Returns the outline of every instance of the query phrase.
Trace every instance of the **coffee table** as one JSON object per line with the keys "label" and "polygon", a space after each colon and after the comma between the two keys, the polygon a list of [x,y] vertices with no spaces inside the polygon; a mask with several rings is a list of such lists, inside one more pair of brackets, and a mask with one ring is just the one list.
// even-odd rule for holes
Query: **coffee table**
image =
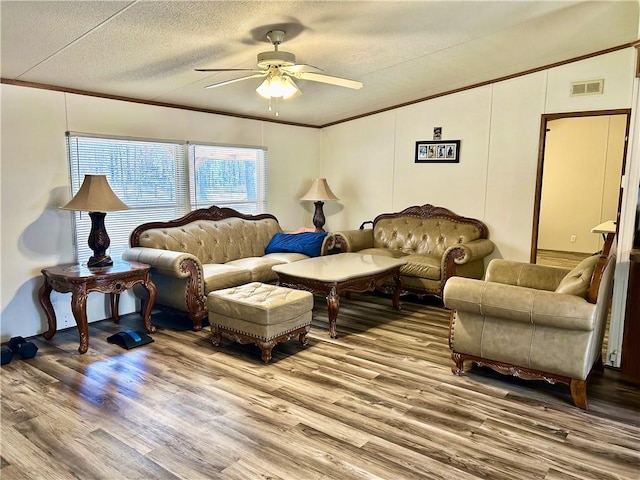
{"label": "coffee table", "polygon": [[375,255],[355,253],[341,253],[332,255],[311,258],[290,263],[273,266],[272,269],[277,273],[279,285],[326,295],[329,320],[329,333],[331,338],[337,338],[336,324],[339,307],[339,298],[341,294],[349,292],[360,292],[371,291],[388,279],[393,278],[395,287],[392,298],[393,307],[397,310],[401,309],[399,300],[402,284],[400,269],[407,261],[401,259]]}

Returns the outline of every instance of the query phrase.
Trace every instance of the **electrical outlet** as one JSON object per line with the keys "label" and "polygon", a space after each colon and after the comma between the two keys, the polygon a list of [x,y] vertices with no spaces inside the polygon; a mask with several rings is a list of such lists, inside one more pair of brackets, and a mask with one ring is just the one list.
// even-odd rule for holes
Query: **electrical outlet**
{"label": "electrical outlet", "polygon": [[575,243],[576,241],[576,235],[571,235],[570,240],[571,243]]}

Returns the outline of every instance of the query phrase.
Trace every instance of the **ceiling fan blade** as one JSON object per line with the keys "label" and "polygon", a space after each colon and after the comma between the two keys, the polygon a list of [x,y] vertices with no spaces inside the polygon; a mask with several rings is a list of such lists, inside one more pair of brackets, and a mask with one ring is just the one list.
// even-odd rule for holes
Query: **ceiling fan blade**
{"label": "ceiling fan blade", "polygon": [[297,73],[314,72],[322,71],[322,69],[311,65],[301,64],[296,64],[289,66],[281,66],[280,69],[286,73],[295,74]]}
{"label": "ceiling fan blade", "polygon": [[194,69],[195,71],[202,72],[217,72],[238,71],[257,72],[261,72],[264,70],[258,69],[232,69],[234,68],[228,69],[223,69]]}
{"label": "ceiling fan blade", "polygon": [[253,78],[257,78],[266,76],[268,74],[266,73],[259,73],[261,74],[256,74],[242,77],[230,80],[212,84],[204,87],[205,88],[214,88],[226,85]]}
{"label": "ceiling fan blade", "polygon": [[302,72],[294,75],[295,77],[300,79],[326,83],[338,86],[354,89],[360,89],[364,85],[360,82],[343,78],[309,72]]}

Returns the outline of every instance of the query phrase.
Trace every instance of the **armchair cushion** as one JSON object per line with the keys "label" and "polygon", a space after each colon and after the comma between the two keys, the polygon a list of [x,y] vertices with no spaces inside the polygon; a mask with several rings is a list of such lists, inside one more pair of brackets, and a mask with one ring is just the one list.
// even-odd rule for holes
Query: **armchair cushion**
{"label": "armchair cushion", "polygon": [[491,282],[530,288],[541,290],[554,291],[558,286],[562,280],[570,271],[569,269],[552,266],[547,266],[522,262],[512,261],[501,259],[492,259],[487,266],[486,281]]}
{"label": "armchair cushion", "polygon": [[323,242],[327,234],[324,230],[319,232],[307,232],[291,234],[277,233],[272,237],[265,250],[266,254],[275,253],[301,253],[311,257],[315,257],[320,255]]}
{"label": "armchair cushion", "polygon": [[583,260],[565,276],[555,290],[556,293],[562,293],[574,295],[586,298],[594,270],[599,257],[599,255],[595,254]]}

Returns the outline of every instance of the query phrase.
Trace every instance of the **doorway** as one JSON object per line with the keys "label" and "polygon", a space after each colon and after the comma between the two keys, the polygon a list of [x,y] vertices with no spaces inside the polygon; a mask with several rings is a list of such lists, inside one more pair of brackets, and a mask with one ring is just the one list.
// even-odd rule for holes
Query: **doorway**
{"label": "doorway", "polygon": [[630,109],[542,115],[539,156],[533,226],[531,256],[531,263],[542,263],[548,256],[572,259],[581,259],[599,250],[602,246],[602,235],[590,231],[595,227],[606,222],[612,222],[616,230],[620,214],[621,196],[621,178],[624,173],[624,163],[630,118]]}

